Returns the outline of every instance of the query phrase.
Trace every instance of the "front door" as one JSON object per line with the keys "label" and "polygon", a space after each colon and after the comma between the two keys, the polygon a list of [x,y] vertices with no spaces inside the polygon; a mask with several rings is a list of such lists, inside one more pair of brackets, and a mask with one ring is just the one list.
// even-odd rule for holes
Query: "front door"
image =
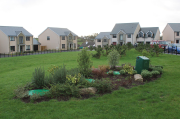
{"label": "front door", "polygon": [[113,42],[113,45],[116,45],[116,42]]}
{"label": "front door", "polygon": [[20,46],[20,52],[24,51],[23,50],[23,46]]}
{"label": "front door", "polygon": [[120,46],[124,45],[123,44],[123,42],[120,42]]}

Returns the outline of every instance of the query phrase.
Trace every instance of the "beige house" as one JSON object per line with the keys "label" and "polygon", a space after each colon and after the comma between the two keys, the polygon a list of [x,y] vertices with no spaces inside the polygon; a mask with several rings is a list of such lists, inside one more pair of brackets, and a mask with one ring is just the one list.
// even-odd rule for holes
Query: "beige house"
{"label": "beige house", "polygon": [[136,38],[138,33],[140,29],[140,24],[138,23],[119,23],[115,24],[115,25],[110,34],[111,34],[112,38],[112,43],[113,45],[120,44],[120,45],[124,44],[129,43],[133,44],[136,43]]}
{"label": "beige house", "polygon": [[112,40],[110,33],[111,32],[100,32],[96,37],[94,41],[95,43],[95,47],[102,46],[100,47],[104,47],[106,45],[111,45],[111,38]]}
{"label": "beige house", "polygon": [[171,41],[171,43],[180,43],[180,23],[168,23],[164,29],[162,33],[163,33],[163,40],[167,41]]}
{"label": "beige house", "polygon": [[146,44],[147,42],[149,45],[152,40],[160,40],[160,32],[159,27],[141,27],[137,35],[136,40],[137,43],[142,43]]}
{"label": "beige house", "polygon": [[27,31],[27,30],[22,27],[3,26],[0,26],[0,53],[9,53],[20,52],[29,51],[33,51],[33,35]]}
{"label": "beige house", "polygon": [[60,49],[64,50],[73,49],[77,49],[77,38],[78,36],[74,33],[68,29],[66,28],[59,28],[49,27],[38,36],[38,39],[41,44],[41,46],[46,46],[48,50],[49,49],[56,49],[56,50]]}

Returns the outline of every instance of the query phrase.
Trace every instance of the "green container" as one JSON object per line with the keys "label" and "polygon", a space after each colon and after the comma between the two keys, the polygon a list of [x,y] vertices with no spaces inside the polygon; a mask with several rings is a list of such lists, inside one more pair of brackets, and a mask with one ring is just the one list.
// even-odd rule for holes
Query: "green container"
{"label": "green container", "polygon": [[83,47],[79,47],[79,49],[83,49]]}
{"label": "green container", "polygon": [[144,56],[138,56],[136,59],[136,64],[135,69],[139,75],[140,73],[141,75],[141,71],[145,69],[148,70],[149,68],[149,58],[148,58]]}
{"label": "green container", "polygon": [[118,71],[113,71],[113,75],[120,75],[120,72]]}
{"label": "green container", "polygon": [[90,81],[90,83],[96,81],[93,79],[86,79],[89,83]]}
{"label": "green container", "polygon": [[28,92],[30,97],[31,95],[35,94],[39,94],[41,96],[45,95],[46,92],[49,92],[49,90],[43,89],[39,89],[35,90],[31,90]]}

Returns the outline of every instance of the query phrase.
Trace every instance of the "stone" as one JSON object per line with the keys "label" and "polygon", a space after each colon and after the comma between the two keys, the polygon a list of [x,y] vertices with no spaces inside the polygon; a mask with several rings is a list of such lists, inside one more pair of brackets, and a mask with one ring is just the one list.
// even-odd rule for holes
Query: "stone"
{"label": "stone", "polygon": [[134,77],[135,81],[143,82],[143,79],[141,75],[139,74],[135,74]]}
{"label": "stone", "polygon": [[81,95],[90,94],[95,94],[97,90],[95,87],[90,87],[88,88],[83,88],[79,90],[79,92]]}

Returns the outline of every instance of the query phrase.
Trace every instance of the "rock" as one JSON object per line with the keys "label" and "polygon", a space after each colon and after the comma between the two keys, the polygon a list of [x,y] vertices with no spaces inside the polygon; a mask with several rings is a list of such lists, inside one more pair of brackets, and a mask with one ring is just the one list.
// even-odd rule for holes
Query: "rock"
{"label": "rock", "polygon": [[134,77],[135,81],[143,82],[143,79],[141,75],[139,74],[135,74]]}
{"label": "rock", "polygon": [[83,88],[79,90],[79,91],[81,95],[88,94],[95,94],[97,90],[97,89],[93,87],[88,87],[90,88]]}

